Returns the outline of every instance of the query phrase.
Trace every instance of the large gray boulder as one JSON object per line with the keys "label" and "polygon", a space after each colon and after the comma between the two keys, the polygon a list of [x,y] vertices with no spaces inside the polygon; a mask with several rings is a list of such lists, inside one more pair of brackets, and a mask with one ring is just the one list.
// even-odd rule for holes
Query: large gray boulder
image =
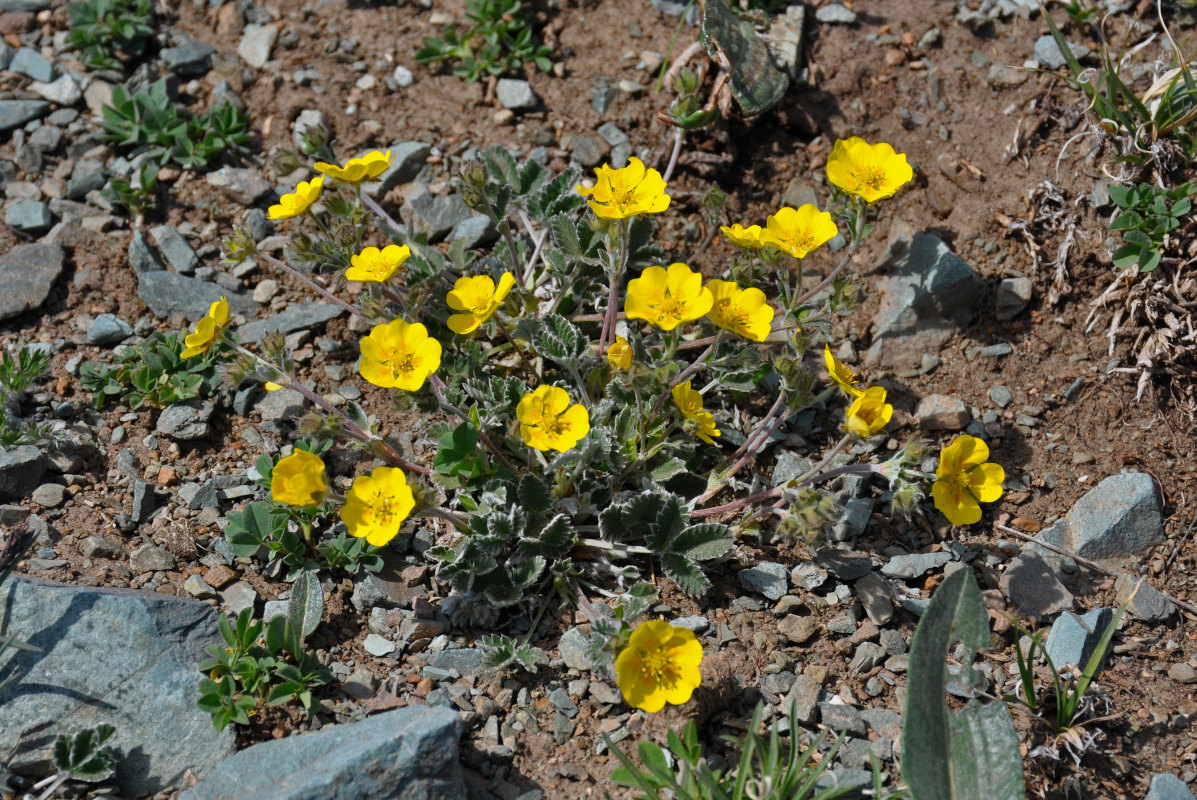
{"label": "large gray boulder", "polygon": [[457,759],[458,740],[464,726],[458,713],[445,708],[425,706],[402,708],[375,716],[361,722],[327,727],[315,733],[260,743],[236,754],[221,764],[206,781],[180,795],[180,800],[411,800],[460,800],[467,796]]}
{"label": "large gray boulder", "polygon": [[65,254],[61,246],[36,243],[15,246],[0,256],[0,285],[5,288],[0,294],[0,320],[8,319],[40,306],[45,302],[53,285],[63,271]]}
{"label": "large gray boulder", "polygon": [[[1161,543],[1165,540],[1160,502],[1153,477],[1145,473],[1129,472],[1108,477],[1079,499],[1064,518],[1043,531],[1037,538],[1048,543],[1090,559],[1110,559],[1142,556],[1148,548]],[[1054,554],[1043,553],[1049,560]]]}
{"label": "large gray boulder", "polygon": [[223,641],[217,632],[217,612],[202,602],[147,592],[69,586],[13,576],[0,590],[0,602],[6,613],[6,634],[40,648],[42,653],[8,649],[0,659],[0,683],[15,678],[0,694],[0,752],[16,753],[11,771],[35,771],[48,764],[55,737],[78,727],[109,723],[118,729],[112,745],[120,751],[115,781],[127,797],[155,794],[171,784],[177,785],[188,768],[202,778],[236,749],[233,728],[216,731],[210,715],[197,708],[199,673],[195,667],[206,657],[205,646]]}

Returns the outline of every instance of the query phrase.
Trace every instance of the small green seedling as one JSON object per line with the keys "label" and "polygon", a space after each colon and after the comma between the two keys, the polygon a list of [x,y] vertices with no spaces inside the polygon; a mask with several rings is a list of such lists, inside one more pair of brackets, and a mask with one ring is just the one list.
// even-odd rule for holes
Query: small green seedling
{"label": "small green seedling", "polygon": [[1124,269],[1136,268],[1139,272],[1151,272],[1159,265],[1166,235],[1180,226],[1181,220],[1193,210],[1189,197],[1197,188],[1197,184],[1189,182],[1168,190],[1143,183],[1134,187],[1112,186],[1109,191],[1110,197],[1120,209],[1109,229],[1122,233],[1123,243],[1112,255],[1115,268]]}
{"label": "small green seedling", "polygon": [[472,83],[487,76],[518,72],[525,63],[534,63],[544,72],[553,69],[549,57],[552,49],[533,40],[530,20],[523,9],[521,0],[468,0],[466,18],[470,25],[462,35],[453,27],[446,27],[442,39],[430,37],[425,39],[425,46],[415,54],[417,63],[432,64],[446,61],[454,62],[453,73]]}
{"label": "small green seedling", "polygon": [[71,28],[68,41],[79,51],[81,62],[93,69],[124,70],[125,62],[143,57],[154,33],[152,0],[87,0],[68,4],[67,10]]}

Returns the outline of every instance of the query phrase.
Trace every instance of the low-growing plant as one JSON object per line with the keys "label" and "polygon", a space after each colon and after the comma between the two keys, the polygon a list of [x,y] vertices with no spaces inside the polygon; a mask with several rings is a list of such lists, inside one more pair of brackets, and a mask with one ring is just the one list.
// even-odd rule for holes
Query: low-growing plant
{"label": "low-growing plant", "polygon": [[93,728],[83,728],[57,737],[53,749],[53,760],[56,772],[33,785],[33,790],[42,790],[37,800],[46,800],[54,795],[67,781],[73,780],[88,783],[98,783],[107,780],[115,773],[116,759],[109,745],[116,732],[116,728],[108,724],[100,724]]}
{"label": "low-growing plant", "polygon": [[139,219],[156,204],[157,177],[160,165],[152,161],[148,161],[135,171],[131,178],[113,177],[103,191],[103,196],[112,204],[126,207]]}
{"label": "low-growing plant", "polygon": [[152,0],[86,0],[68,4],[67,10],[71,28],[68,41],[79,51],[81,61],[89,68],[123,70],[126,61],[141,58],[155,33]]}
{"label": "low-growing plant", "polygon": [[14,355],[8,352],[0,353],[0,448],[34,443],[47,437],[50,433],[45,427],[31,420],[23,419],[13,414],[10,401],[14,395],[28,388],[49,370],[49,355],[39,348],[24,347]]}
{"label": "low-growing plant", "polygon": [[158,80],[146,90],[131,94],[121,85],[114,87],[112,103],[102,108],[102,122],[108,140],[129,148],[147,147],[150,159],[161,165],[172,162],[184,168],[199,170],[208,168],[222,159],[230,159],[248,152],[247,145],[251,139],[248,116],[230,103],[226,102],[201,114],[187,115],[170,99],[165,80]]}
{"label": "low-growing plant", "polygon": [[312,572],[302,572],[292,586],[287,615],[274,617],[267,623],[253,620],[253,608],[244,609],[232,624],[226,616],[219,617],[218,626],[227,647],[212,644],[206,649],[211,657],[200,664],[198,669],[207,676],[201,680],[199,707],[212,715],[215,727],[221,730],[231,723],[248,725],[260,702],[270,707],[298,700],[310,715],[312,707],[312,690],[329,682],[332,675],[322,668],[314,653],[304,650],[304,640],[319,624],[323,608],[323,600],[319,581]]}
{"label": "low-growing plant", "polygon": [[1123,243],[1113,254],[1113,263],[1116,268],[1125,269],[1133,268],[1140,272],[1151,272],[1159,265],[1166,237],[1181,225],[1181,220],[1191,212],[1192,204],[1189,198],[1197,188],[1197,184],[1187,183],[1171,189],[1165,189],[1149,184],[1140,184],[1134,187],[1110,186],[1110,197],[1120,209],[1110,225],[1110,230],[1121,232]]}
{"label": "low-growing plant", "polygon": [[[791,741],[783,745],[776,723],[770,726],[768,737],[761,736],[763,705],[758,702],[742,740],[727,736],[727,741],[739,750],[739,763],[728,770],[713,768],[703,752],[693,720],[687,722],[679,734],[672,730],[667,732],[667,749],[645,739],[637,745],[642,768],[608,740],[608,747],[623,766],[612,773],[611,780],[617,784],[640,790],[642,800],[673,798],[679,800],[833,800],[855,790],[844,788],[822,788],[818,785],[842,744],[842,739],[836,738],[827,752],[819,752],[831,733],[825,729],[805,748],[800,748],[791,733]],[[790,720],[796,718],[792,707]]]}
{"label": "low-growing plant", "polygon": [[468,26],[462,34],[453,25],[445,28],[440,39],[432,37],[425,38],[424,47],[415,53],[415,61],[424,64],[451,62],[454,74],[471,82],[487,76],[518,72],[525,63],[533,63],[544,72],[552,70],[551,48],[534,41],[531,22],[521,0],[468,0],[466,14]]}
{"label": "low-growing plant", "polygon": [[160,409],[174,403],[210,396],[220,385],[222,380],[219,368],[221,353],[215,350],[197,359],[183,357],[186,347],[184,336],[176,333],[154,333],[136,346],[126,348],[117,358],[117,363],[112,365],[89,361],[80,367],[80,383],[84,389],[93,393],[93,403],[96,409],[102,408],[109,399],[118,398],[133,411],[147,405]]}

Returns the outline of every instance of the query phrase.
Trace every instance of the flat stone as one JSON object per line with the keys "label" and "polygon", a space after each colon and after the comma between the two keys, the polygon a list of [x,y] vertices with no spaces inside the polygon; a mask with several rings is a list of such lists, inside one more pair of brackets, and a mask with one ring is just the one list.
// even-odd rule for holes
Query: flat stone
{"label": "flat stone", "polygon": [[489,219],[481,215],[473,215],[457,224],[446,238],[450,241],[464,240],[463,244],[466,249],[473,249],[487,246],[497,241],[499,234]]}
{"label": "flat stone", "polygon": [[169,69],[181,77],[201,77],[211,69],[211,57],[216,51],[216,47],[188,38],[177,46],[163,49],[159,54]]}
{"label": "flat stone", "polygon": [[29,47],[21,47],[16,52],[7,69],[30,78],[34,81],[47,82],[54,80],[56,72],[54,64],[36,49]]}
{"label": "flat stone", "polygon": [[838,3],[831,3],[816,10],[815,16],[818,21],[825,24],[854,24],[857,19],[857,14],[843,5]]}
{"label": "flat stone", "polygon": [[382,657],[390,654],[395,651],[396,647],[395,643],[377,634],[372,633],[368,634],[363,644],[364,649],[369,653],[377,657]]}
{"label": "flat stone", "polygon": [[1022,68],[1000,64],[991,64],[986,77],[987,84],[991,87],[1000,89],[1005,88],[1012,88],[1022,85],[1030,76],[1030,72]]}
{"label": "flat stone", "polygon": [[0,132],[8,131],[24,125],[32,120],[39,119],[49,113],[51,106],[49,102],[37,100],[0,100]]}
{"label": "flat stone", "polygon": [[1187,663],[1182,662],[1170,665],[1167,672],[1170,679],[1179,683],[1186,684],[1190,684],[1197,683],[1197,669],[1195,669]]}
{"label": "flat stone", "polygon": [[191,274],[199,264],[198,257],[188,241],[174,228],[168,225],[160,225],[151,228],[149,232],[150,240],[156,247],[171,267],[181,274]]}
{"label": "flat stone", "polygon": [[84,101],[90,113],[97,117],[101,117],[103,106],[112,105],[113,85],[97,78],[92,80],[85,89],[83,95]]}
{"label": "flat stone", "polygon": [[309,800],[316,798],[427,798],[431,800],[447,800],[468,796],[458,762],[458,741],[465,726],[456,710],[424,706],[402,708],[368,717],[360,722],[325,726],[318,732],[259,743],[242,751],[220,764],[206,781],[181,793],[179,800]]}
{"label": "flat stone", "polygon": [[87,336],[89,343],[101,346],[116,344],[126,339],[133,334],[133,329],[128,323],[112,314],[106,313],[97,316],[88,329]]}
{"label": "flat stone", "polygon": [[778,625],[778,631],[791,642],[797,644],[802,644],[811,638],[817,630],[817,625],[813,617],[790,614],[783,618]]}
{"label": "flat stone", "polygon": [[1013,394],[1005,385],[997,384],[989,388],[989,397],[994,404],[1001,408],[1006,408],[1013,400]]}
{"label": "flat stone", "polygon": [[875,574],[869,573],[857,580],[854,585],[854,589],[869,619],[879,626],[887,624],[893,618],[894,608],[889,587],[884,580]]}
{"label": "flat stone", "polygon": [[610,152],[610,147],[600,136],[589,134],[574,136],[571,146],[571,161],[579,166],[586,168],[595,167],[604,161]]}
{"label": "flat stone", "polygon": [[49,483],[43,484],[35,489],[31,495],[31,499],[34,504],[47,508],[56,508],[64,502],[65,496],[65,487],[60,484]]}
{"label": "flat stone", "polygon": [[131,239],[128,251],[128,258],[130,266],[137,275],[147,272],[164,270],[165,266],[142,230],[135,230]]}
{"label": "flat stone", "polygon": [[1148,791],[1143,800],[1194,800],[1194,795],[1187,785],[1175,775],[1166,773],[1159,773],[1152,777]]}
{"label": "flat stone", "polygon": [[251,585],[244,581],[237,581],[218,592],[219,596],[225,609],[234,616],[238,615],[242,610],[254,608],[258,597],[257,593]]}
{"label": "flat stone", "polygon": [[1100,640],[1112,617],[1112,610],[1100,607],[1089,612],[1082,617],[1070,612],[1063,612],[1053,624],[1045,646],[1047,655],[1057,670],[1069,664],[1084,668]]}
{"label": "flat stone", "polygon": [[53,224],[53,217],[47,203],[29,199],[20,199],[11,204],[5,211],[5,221],[8,226],[28,233],[37,235],[48,231]]}
{"label": "flat stone", "polygon": [[442,669],[455,670],[463,676],[479,675],[482,671],[482,662],[484,655],[481,649],[471,648],[457,648],[444,650],[431,654],[428,659],[429,665]]}
{"label": "flat stone", "polygon": [[788,572],[784,565],[776,562],[760,562],[756,566],[740,570],[738,574],[739,584],[746,590],[759,593],[771,600],[778,600],[788,592]]}
{"label": "flat stone", "polygon": [[50,0],[0,0],[0,12],[18,12],[33,13],[48,9],[50,8]]}
{"label": "flat stone", "polygon": [[155,509],[157,504],[155,494],[152,488],[148,483],[142,480],[135,480],[130,515],[135,522],[142,523],[148,520]]}
{"label": "flat stone", "polygon": [[427,235],[430,242],[441,241],[459,224],[470,217],[471,212],[459,195],[443,195],[421,194],[407,205],[411,212],[411,231],[416,234],[423,233]]}
{"label": "flat stone", "polygon": [[176,558],[166,550],[152,543],[147,543],[136,549],[130,555],[130,570],[135,574],[158,571],[173,570],[177,564]]}
{"label": "flat stone", "polygon": [[29,496],[39,484],[48,466],[38,447],[31,445],[24,445],[0,451],[0,501],[9,500],[20,500]]}
{"label": "flat stone", "polygon": [[780,710],[783,715],[790,716],[791,724],[796,723],[805,726],[811,726],[817,721],[819,701],[822,691],[821,683],[808,675],[797,675],[784,701],[781,705]]}
{"label": "flat stone", "polygon": [[257,169],[225,166],[220,169],[210,173],[205,178],[208,184],[236,203],[246,206],[251,206],[266,198],[274,192],[273,186],[261,174]]}
{"label": "flat stone", "polygon": [[954,431],[964,429],[970,420],[970,415],[966,406],[960,398],[945,395],[935,394],[924,397],[919,403],[915,411],[915,417],[920,427],[926,430],[935,430]]}
{"label": "flat stone", "polygon": [[395,143],[390,146],[391,160],[390,166],[379,175],[377,180],[366,184],[367,191],[376,196],[384,195],[397,186],[414,180],[424,167],[432,150],[432,145],[423,142],[412,141]]}
{"label": "flat stone", "polygon": [[896,556],[881,568],[881,572],[887,576],[909,580],[920,577],[927,572],[944,566],[954,558],[950,552],[937,552],[922,554],[908,554]]}
{"label": "flat stone", "polygon": [[183,589],[188,595],[201,600],[215,598],[217,592],[198,575],[193,574],[184,581]]}
{"label": "flat stone", "polygon": [[823,702],[818,705],[822,724],[837,732],[845,732],[851,735],[863,738],[867,735],[867,726],[859,711],[854,707],[839,703]]}
{"label": "flat stone", "polygon": [[869,672],[878,664],[885,660],[887,655],[885,649],[878,644],[866,641],[859,644],[849,665],[849,669],[856,674],[863,674]]}
{"label": "flat stone", "polygon": [[[850,581],[855,580],[869,573],[872,569],[872,561],[870,557],[857,552],[831,547],[821,547],[814,553],[816,562],[842,581]],[[818,588],[807,585],[808,589]]]}
{"label": "flat stone", "polygon": [[206,438],[209,432],[209,420],[214,408],[212,401],[193,401],[169,405],[159,416],[155,430],[178,441],[189,441]]}
{"label": "flat stone", "polygon": [[571,627],[561,637],[558,644],[560,655],[567,668],[587,671],[594,667],[589,655],[590,638],[577,627]]}
{"label": "flat stone", "polygon": [[495,97],[503,108],[516,111],[536,108],[540,102],[528,81],[514,79],[500,78],[496,84]]}
{"label": "flat stone", "polygon": [[1041,532],[1036,538],[1091,559],[1105,559],[1143,556],[1149,548],[1165,541],[1160,503],[1152,477],[1144,473],[1130,472],[1112,476],[1105,479],[1078,500],[1063,519]]}
{"label": "flat stone", "polygon": [[292,124],[292,141],[296,149],[302,151],[306,138],[310,135],[330,135],[332,131],[331,123],[325,113],[318,109],[303,109]]}
{"label": "flat stone", "polygon": [[122,551],[117,543],[97,535],[92,535],[84,539],[80,546],[80,554],[87,558],[95,558],[114,559],[120,556]]}
{"label": "flat stone", "polygon": [[251,23],[245,26],[242,37],[237,50],[239,56],[251,67],[258,69],[263,68],[269,60],[272,52],[279,35],[279,28],[274,25],[263,25]]}
{"label": "flat stone", "polygon": [[1014,606],[1018,613],[1039,618],[1049,617],[1072,608],[1074,599],[1070,592],[1061,584],[1054,572],[1044,560],[1033,554],[1023,554],[1009,562],[999,581],[1001,590]]}
{"label": "flat stone", "polygon": [[1030,278],[1020,277],[1003,279],[999,285],[996,295],[995,312],[998,320],[1005,321],[1013,319],[1025,309],[1033,297],[1033,283]]}
{"label": "flat stone", "polygon": [[231,313],[250,316],[257,306],[247,294],[224,289],[217,284],[169,271],[146,271],[139,276],[137,293],[156,318],[165,319],[178,312],[188,319],[196,320],[206,315],[213,303],[225,296]]}
{"label": "flat stone", "polygon": [[701,635],[709,630],[711,626],[709,619],[707,617],[698,615],[677,618],[671,621],[671,625],[687,629],[692,631],[697,635]]}
{"label": "flat stone", "polygon": [[[1064,66],[1067,62],[1063,52],[1051,34],[1044,34],[1034,43],[1034,55],[1041,65],[1049,69],[1057,69]],[[1090,51],[1088,47],[1083,44],[1068,42],[1067,45],[1073,56],[1078,61],[1086,57]]]}
{"label": "flat stone", "polygon": [[845,503],[839,517],[831,528],[830,539],[835,542],[846,542],[854,540],[863,534],[871,517],[875,501],[871,498],[850,498]]}
{"label": "flat stone", "polygon": [[115,784],[122,797],[148,796],[181,784],[188,769],[203,777],[235,750],[235,729],[215,730],[210,715],[196,707],[197,663],[206,657],[204,647],[223,642],[216,628],[217,612],[201,602],[154,593],[58,585],[13,575],[0,589],[6,616],[6,634],[41,648],[42,652],[8,651],[6,669],[18,679],[0,691],[0,747],[17,755],[7,767],[24,772],[23,765],[48,762],[55,737],[81,727],[108,723],[117,726],[125,755],[116,761]]}
{"label": "flat stone", "polygon": [[72,106],[79,102],[83,96],[82,89],[74,78],[70,75],[63,75],[58,78],[49,82],[34,81],[28,86],[29,91],[44,99],[64,107]]}
{"label": "flat stone", "polygon": [[238,336],[243,343],[257,343],[264,339],[270,332],[277,331],[285,335],[297,331],[313,328],[339,316],[345,312],[342,307],[329,303],[313,302],[289,305],[286,310],[272,317],[243,325],[237,330]]}
{"label": "flat stone", "polygon": [[1119,605],[1128,604],[1128,613],[1140,620],[1150,622],[1163,622],[1171,618],[1175,613],[1176,609],[1167,596],[1150,586],[1148,582],[1123,573],[1115,581],[1116,601]]}

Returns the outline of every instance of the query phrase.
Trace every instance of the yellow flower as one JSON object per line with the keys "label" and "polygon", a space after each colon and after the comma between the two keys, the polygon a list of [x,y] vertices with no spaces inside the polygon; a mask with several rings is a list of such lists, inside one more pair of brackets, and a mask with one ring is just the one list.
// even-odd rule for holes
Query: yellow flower
{"label": "yellow flower", "polygon": [[304,181],[299,183],[294,193],[282,195],[278,204],[268,207],[268,219],[277,220],[287,219],[303,215],[321,196],[324,177],[320,176],[310,181]]}
{"label": "yellow flower", "polygon": [[181,358],[190,358],[207,352],[219,336],[229,319],[229,311],[226,299],[223,295],[220,300],[212,303],[206,316],[197,321],[194,332],[187,335],[184,340],[185,348],[181,354]]}
{"label": "yellow flower", "polygon": [[766,227],[760,234],[761,245],[771,245],[799,259],[803,258],[809,253],[829,241],[837,235],[838,229],[829,212],[821,211],[812,204],[805,204],[797,209],[783,207],[775,214],[768,217]]}
{"label": "yellow flower", "polygon": [[501,277],[497,289],[491,277],[484,275],[458,278],[453,289],[447,293],[447,301],[450,308],[461,313],[452,314],[448,319],[448,327],[456,333],[465,335],[472,332],[483,322],[490,318],[501,304],[516,281],[511,272],[504,272]]}
{"label": "yellow flower", "polygon": [[745,229],[738,223],[731,226],[721,226],[721,230],[733,244],[743,247],[758,249],[762,247],[762,243],[760,239],[762,228],[758,225],[753,225]]}
{"label": "yellow flower", "polygon": [[630,368],[633,357],[632,349],[626,338],[622,336],[616,336],[616,340],[608,348],[606,355],[608,361],[615,369],[622,370],[626,370]]}
{"label": "yellow flower", "polygon": [[371,180],[377,177],[391,165],[391,152],[373,151],[360,158],[351,158],[343,168],[326,162],[317,162],[313,168],[324,175],[348,184],[357,184],[365,180]]}
{"label": "yellow flower", "polygon": [[637,157],[631,157],[627,166],[621,169],[612,169],[607,163],[596,169],[597,182],[593,189],[578,185],[577,190],[580,194],[589,198],[588,204],[598,217],[621,219],[641,214],[662,212],[669,206],[671,198],[665,192],[666,184],[660,173],[653,169],[647,169]]}
{"label": "yellow flower", "polygon": [[876,434],[891,421],[893,410],[892,405],[885,403],[886,391],[883,387],[874,386],[867,389],[857,397],[846,412],[844,428],[847,432],[863,439]]}
{"label": "yellow flower", "polygon": [[758,288],[741,289],[735,281],[712,280],[706,285],[715,300],[707,317],[718,327],[738,334],[754,341],[763,342],[769,334],[775,313],[773,308],[767,304],[765,294]]}
{"label": "yellow flower", "polygon": [[588,410],[580,404],[570,405],[569,393],[557,387],[542,385],[522,398],[517,406],[516,414],[520,424],[520,434],[526,445],[538,450],[556,450],[562,453],[571,449],[590,431]]}
{"label": "yellow flower", "polygon": [[932,491],[935,507],[941,511],[953,525],[966,525],[978,522],[982,515],[979,502],[994,502],[1002,496],[1001,485],[1005,478],[1003,466],[993,463],[986,463],[989,456],[989,449],[984,441],[969,435],[959,435],[941,454]]}
{"label": "yellow flower", "polygon": [[893,147],[887,143],[870,145],[860,137],[852,137],[847,140],[837,140],[826,166],[827,177],[831,183],[848,193],[857,195],[870,204],[893,195],[903,185],[912,179],[913,172],[904,154],[895,153]]}
{"label": "yellow flower", "polygon": [[824,354],[826,367],[832,381],[851,397],[858,398],[865,393],[855,385],[857,380],[856,375],[830,352],[829,346],[825,344],[825,350]]}
{"label": "yellow flower", "polygon": [[296,449],[289,455],[280,460],[273,469],[271,483],[271,497],[277,502],[292,506],[303,508],[313,507],[320,504],[328,490],[328,484],[325,472],[325,465],[319,456],[304,450]]}
{"label": "yellow flower", "polygon": [[415,504],[412,490],[408,485],[404,474],[399,468],[379,467],[369,476],[364,475],[356,477],[346,496],[346,501],[340,512],[340,517],[353,537],[366,539],[370,545],[384,546],[399,532],[401,524],[410,514]]}
{"label": "yellow flower", "polygon": [[675,403],[685,419],[695,422],[698,427],[696,434],[699,438],[709,444],[714,444],[712,437],[718,437],[722,433],[717,429],[713,413],[703,410],[703,399],[700,393],[692,389],[690,380],[672,387],[671,393]]}
{"label": "yellow flower", "polygon": [[386,282],[410,255],[410,248],[406,245],[401,246],[392,244],[382,249],[375,247],[368,247],[351,257],[351,267],[346,270],[346,278],[351,281],[368,282]]}
{"label": "yellow flower", "polygon": [[615,666],[618,686],[629,705],[653,713],[661,710],[666,703],[678,705],[688,702],[694,690],[701,685],[700,665],[703,655],[702,647],[693,632],[687,629],[674,627],[663,621],[651,620],[643,623],[632,633],[627,647],[617,656]]}
{"label": "yellow flower", "polygon": [[408,391],[415,391],[421,388],[428,376],[439,368],[442,349],[440,344],[435,338],[430,338],[424,325],[420,323],[409,323],[400,319],[375,326],[367,336],[360,341],[361,356],[359,371],[363,378],[374,385],[386,388],[398,388]]}
{"label": "yellow flower", "polygon": [[710,290],[702,285],[702,276],[682,263],[673,263],[667,269],[656,265],[646,268],[639,277],[629,281],[624,309],[628,319],[642,319],[669,332],[682,323],[700,318],[710,310],[715,300]]}

